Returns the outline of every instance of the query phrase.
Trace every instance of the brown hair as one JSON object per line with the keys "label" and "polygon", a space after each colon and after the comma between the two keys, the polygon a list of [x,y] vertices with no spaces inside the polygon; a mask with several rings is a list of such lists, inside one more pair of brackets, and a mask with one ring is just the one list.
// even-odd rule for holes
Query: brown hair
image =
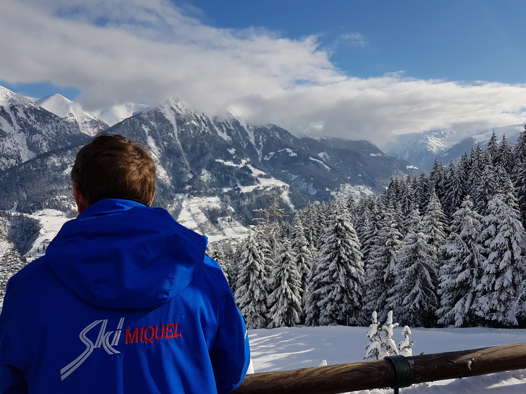
{"label": "brown hair", "polygon": [[71,178],[76,188],[86,199],[89,204],[94,203],[103,198],[116,198],[133,200],[151,206],[155,193],[155,164],[149,153],[137,143],[117,134],[104,134],[96,137],[88,144],[81,148],[77,155],[71,173]]}

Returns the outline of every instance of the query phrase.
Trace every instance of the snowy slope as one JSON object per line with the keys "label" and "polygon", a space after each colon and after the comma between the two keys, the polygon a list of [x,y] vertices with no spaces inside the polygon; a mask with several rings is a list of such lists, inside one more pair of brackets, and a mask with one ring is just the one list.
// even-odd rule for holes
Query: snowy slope
{"label": "snowy slope", "polygon": [[69,99],[59,94],[54,94],[38,101],[36,104],[55,114],[60,117],[72,122],[76,122],[82,132],[91,136],[96,134],[99,131],[108,127],[108,124],[99,119],[96,115],[84,110],[80,104]]}
{"label": "snowy slope", "polygon": [[[183,198],[181,209],[178,215],[177,220],[179,223],[197,232],[207,236],[210,242],[228,239],[232,240],[247,237],[249,229],[233,218],[234,210],[231,206],[225,206],[218,196],[212,196],[210,197],[189,197]],[[213,209],[224,213],[212,222],[209,218],[210,213]]]}
{"label": "snowy slope", "polygon": [[[354,327],[330,326],[328,327],[303,327],[249,330],[252,356],[255,372],[263,372],[294,369],[319,366],[324,359],[329,364],[335,364],[362,361],[367,339],[368,327]],[[525,342],[526,329],[455,328],[432,329],[417,328],[412,329],[414,342],[413,354],[427,354]],[[526,370],[515,371],[418,385],[401,390],[405,393],[477,393],[488,390],[494,393],[526,393]],[[385,393],[392,393],[392,390],[357,391],[362,394]],[[401,328],[396,330],[394,338],[399,341]]]}
{"label": "snowy slope", "polygon": [[56,235],[65,222],[72,219],[65,216],[64,212],[52,209],[44,209],[35,212],[28,216],[37,220],[40,225],[40,230],[38,236],[29,250],[25,255],[27,260],[31,261],[41,256],[45,253],[45,250],[51,241]]}

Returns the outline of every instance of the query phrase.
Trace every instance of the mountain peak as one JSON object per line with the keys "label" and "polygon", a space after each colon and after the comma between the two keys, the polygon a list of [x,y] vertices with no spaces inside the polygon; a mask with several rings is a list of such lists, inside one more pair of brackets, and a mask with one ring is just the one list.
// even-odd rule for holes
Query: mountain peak
{"label": "mountain peak", "polygon": [[11,105],[26,104],[30,104],[34,101],[32,99],[26,96],[21,95],[11,90],[0,85],[0,106]]}
{"label": "mountain peak", "polygon": [[192,112],[189,108],[187,104],[182,100],[177,97],[171,97],[164,101],[159,107],[161,110],[170,109],[171,109],[177,113],[182,113],[180,114],[188,113]]}
{"label": "mountain peak", "polygon": [[86,134],[93,135],[98,131],[108,126],[95,115],[84,110],[80,104],[67,98],[60,94],[56,93],[37,101],[37,104],[48,111],[64,119],[77,122],[81,131]]}
{"label": "mountain peak", "polygon": [[71,117],[78,118],[76,116],[79,112],[83,112],[81,105],[67,98],[60,94],[56,93],[51,95],[37,101],[38,105],[55,114],[63,118],[67,117]]}
{"label": "mountain peak", "polygon": [[38,99],[38,103],[49,102],[64,102],[69,104],[73,103],[73,101],[66,97],[58,93],[54,93],[54,94],[47,96],[39,100]]}

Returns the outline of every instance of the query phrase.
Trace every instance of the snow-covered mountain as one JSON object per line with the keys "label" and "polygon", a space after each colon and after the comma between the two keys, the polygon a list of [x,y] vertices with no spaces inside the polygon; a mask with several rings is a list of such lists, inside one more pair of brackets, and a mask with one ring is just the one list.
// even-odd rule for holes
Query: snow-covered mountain
{"label": "snow-covered mountain", "polygon": [[0,85],[0,106],[5,107],[15,105],[19,105],[30,104],[34,102],[33,98],[18,94]]}
{"label": "snow-covered mountain", "polygon": [[80,104],[69,99],[59,94],[53,94],[36,102],[36,104],[44,108],[50,112],[73,123],[77,123],[81,132],[91,136],[102,130],[106,129],[109,125],[94,114],[84,110]]}
{"label": "snow-covered mountain", "polygon": [[20,95],[0,86],[0,172],[21,164],[50,151],[73,145],[77,145],[88,140],[87,136],[81,133],[77,123],[70,122],[50,112],[37,104],[30,98]]}
{"label": "snow-covered mountain", "polygon": [[445,164],[460,158],[462,154],[469,151],[474,145],[487,143],[494,132],[500,140],[504,134],[510,142],[514,142],[522,130],[524,125],[513,125],[509,126],[473,131],[468,133],[463,132],[459,132],[453,129],[442,129],[432,130],[421,133],[415,133],[400,135],[390,142],[386,148],[386,152],[391,155],[400,159],[405,160],[424,171],[430,170],[435,160],[438,160]]}
{"label": "snow-covered mountain", "polygon": [[[89,141],[91,135],[102,133],[120,133],[140,142],[151,150],[158,167],[158,189],[156,205],[167,208],[180,222],[209,236],[212,240],[239,237],[246,233],[255,209],[267,207],[274,201],[289,211],[304,206],[308,201],[329,199],[343,185],[363,185],[364,190],[380,190],[392,175],[412,172],[407,163],[390,157],[366,141],[300,138],[275,125],[248,125],[232,116],[214,117],[187,108],[181,101],[171,99],[156,107],[126,104],[95,113],[86,112],[80,104],[57,94],[38,100],[20,95],[0,87],[0,184],[0,211],[35,217],[42,236],[36,236],[31,254],[37,253],[56,229],[48,224],[71,217],[75,213],[71,195],[69,173],[78,149]],[[116,122],[111,128],[107,124]]]}
{"label": "snow-covered mountain", "polygon": [[[149,147],[158,165],[158,189],[156,205],[165,207],[181,222],[215,239],[245,234],[255,209],[267,207],[275,200],[288,211],[304,206],[308,201],[329,199],[343,184],[363,185],[374,190],[380,190],[392,175],[410,172],[407,163],[388,156],[367,141],[348,141],[332,139],[317,140],[309,138],[298,138],[284,129],[274,125],[261,126],[246,124],[232,116],[214,117],[188,109],[179,101],[171,99],[156,107],[145,109],[98,133],[120,133]],[[78,123],[56,115],[31,102],[8,107],[7,113],[24,110],[40,114],[27,117],[27,126],[17,128],[17,137],[5,139],[6,146],[17,147],[35,131],[48,130],[53,122],[55,132],[39,136],[42,149],[18,157],[0,170],[0,210],[12,210],[31,215],[42,210],[51,209],[72,215],[75,211],[71,198],[69,172],[78,149],[90,138],[80,130]],[[63,115],[78,107],[59,97],[46,100],[49,108]]]}

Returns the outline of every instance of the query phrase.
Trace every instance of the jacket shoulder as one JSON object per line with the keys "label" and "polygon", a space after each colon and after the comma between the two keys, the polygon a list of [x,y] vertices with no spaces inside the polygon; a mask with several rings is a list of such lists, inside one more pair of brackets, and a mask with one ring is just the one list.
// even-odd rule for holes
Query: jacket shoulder
{"label": "jacket shoulder", "polygon": [[219,264],[213,259],[205,254],[204,261],[202,266],[202,270],[204,279],[209,287],[213,289],[217,292],[224,293],[230,293],[231,291],[229,285],[223,272]]}
{"label": "jacket shoulder", "polygon": [[23,286],[30,286],[32,287],[39,283],[42,279],[43,275],[48,275],[48,272],[44,265],[43,256],[29,263],[20,270],[10,278],[9,283],[10,288],[13,288]]}

